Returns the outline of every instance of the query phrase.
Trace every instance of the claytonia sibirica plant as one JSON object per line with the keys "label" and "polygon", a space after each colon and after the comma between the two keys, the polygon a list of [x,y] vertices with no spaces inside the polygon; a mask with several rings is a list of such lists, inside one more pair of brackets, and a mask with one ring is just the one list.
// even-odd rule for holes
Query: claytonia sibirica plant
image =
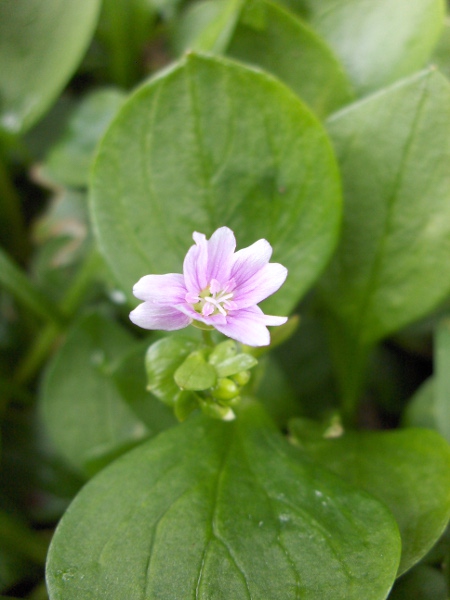
{"label": "claytonia sibirica plant", "polygon": [[184,260],[183,274],[147,275],[141,278],[133,289],[134,295],[144,302],[131,312],[130,318],[135,324],[146,329],[178,330],[192,324],[202,324],[244,344],[252,346],[262,346],[270,344],[270,336],[267,327],[281,325],[287,321],[287,317],[265,315],[257,305],[280,288],[287,276],[287,269],[278,263],[269,263],[272,252],[270,244],[263,238],[249,247],[235,252],[236,244],[234,233],[228,227],[221,227],[215,231],[208,241],[204,234],[194,232],[193,237],[195,244],[189,250]]}
{"label": "claytonia sibirica plant", "polygon": [[450,219],[450,34],[446,0],[0,0],[0,598],[37,600],[422,600],[447,600],[450,596]]}

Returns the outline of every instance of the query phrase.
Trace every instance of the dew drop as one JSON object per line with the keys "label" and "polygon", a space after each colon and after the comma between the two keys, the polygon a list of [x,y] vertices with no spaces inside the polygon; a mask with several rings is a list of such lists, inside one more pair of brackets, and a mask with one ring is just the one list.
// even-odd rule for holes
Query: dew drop
{"label": "dew drop", "polygon": [[97,349],[92,352],[90,357],[90,361],[92,365],[97,366],[102,366],[105,362],[106,359],[104,351],[100,349]]}
{"label": "dew drop", "polygon": [[118,305],[122,305],[125,304],[127,299],[125,294],[123,291],[119,290],[115,289],[117,290],[112,290],[109,295],[110,298],[112,302]]}

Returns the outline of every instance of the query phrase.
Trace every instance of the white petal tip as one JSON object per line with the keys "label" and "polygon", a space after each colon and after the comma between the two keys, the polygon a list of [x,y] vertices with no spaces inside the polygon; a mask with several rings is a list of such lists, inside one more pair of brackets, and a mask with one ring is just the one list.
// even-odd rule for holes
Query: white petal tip
{"label": "white petal tip", "polygon": [[231,421],[235,420],[236,416],[233,410],[231,409],[228,410],[228,411],[222,418],[223,421]]}

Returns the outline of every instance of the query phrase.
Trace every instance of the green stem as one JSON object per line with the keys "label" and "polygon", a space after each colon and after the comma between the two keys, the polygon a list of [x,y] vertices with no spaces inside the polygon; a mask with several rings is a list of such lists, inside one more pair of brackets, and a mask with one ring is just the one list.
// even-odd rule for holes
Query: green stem
{"label": "green stem", "polygon": [[[24,384],[31,380],[45,361],[63,330],[61,325],[50,324],[42,330],[19,366],[15,374],[15,381],[19,384]],[[67,292],[61,304],[61,311],[69,321],[81,303],[94,275],[97,271],[101,260],[96,250],[93,250],[84,263],[80,268],[72,285]]]}
{"label": "green stem", "polygon": [[4,287],[17,298],[17,300],[23,304],[38,316],[55,324],[61,324],[64,319],[60,311],[37,287],[33,285],[28,277],[22,269],[0,248],[0,285]]}
{"label": "green stem", "polygon": [[25,385],[33,378],[50,353],[58,338],[62,331],[60,327],[53,325],[48,325],[39,335],[16,370],[14,378],[18,385]]}
{"label": "green stem", "polygon": [[357,335],[352,335],[344,326],[333,319],[327,319],[327,325],[332,359],[340,392],[343,423],[348,427],[353,427],[357,424],[360,401],[364,386],[369,358],[373,347],[362,343]]}
{"label": "green stem", "polygon": [[203,340],[206,346],[213,347],[214,345],[213,339],[212,338],[211,331],[203,329],[202,330],[201,329],[202,333]]}

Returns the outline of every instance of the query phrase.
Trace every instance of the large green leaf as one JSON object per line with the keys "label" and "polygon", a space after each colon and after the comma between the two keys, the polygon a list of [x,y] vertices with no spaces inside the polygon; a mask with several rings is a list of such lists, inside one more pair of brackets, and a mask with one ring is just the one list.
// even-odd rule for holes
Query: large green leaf
{"label": "large green leaf", "polygon": [[90,40],[96,23],[100,0],[9,0],[1,0],[0,5],[0,127],[13,132],[21,132],[28,128],[41,117],[58,95],[76,68]]}
{"label": "large green leaf", "polygon": [[439,38],[442,29],[445,12],[445,0],[360,0],[281,0],[310,19],[311,24],[330,45],[341,59],[358,91],[364,94],[410,74],[424,66]]}
{"label": "large green leaf", "polygon": [[111,458],[150,435],[152,430],[141,421],[123,398],[112,376],[116,367],[132,348],[135,342],[129,333],[107,318],[91,313],[75,323],[66,340],[48,367],[41,395],[41,405],[44,422],[56,447],[72,466],[89,475]]}
{"label": "large green leaf", "polygon": [[51,600],[77,600],[123,598],[128,600],[190,598],[205,599],[262,600],[322,600],[327,597],[336,600],[380,600],[385,597],[394,579],[399,557],[398,531],[389,511],[370,496],[346,484],[310,460],[286,442],[258,406],[249,405],[233,423],[214,421],[198,415],[121,458],[88,484],[76,499],[58,527],[49,553],[47,575]]}
{"label": "large green leaf", "polygon": [[292,92],[267,75],[226,60],[190,54],[172,68],[139,89],[124,106],[103,139],[94,169],[91,199],[93,216],[101,246],[108,262],[126,292],[130,293],[133,285],[141,276],[150,273],[181,272],[184,255],[192,242],[193,230],[210,235],[218,226],[227,225],[234,229],[240,248],[264,237],[273,245],[275,261],[285,264],[289,270],[288,282],[267,302],[270,310],[281,314],[290,311],[323,268],[335,244],[340,215],[340,189],[334,158],[325,133],[317,121]]}
{"label": "large green leaf", "polygon": [[446,17],[445,26],[440,39],[431,58],[433,64],[437,66],[447,77],[450,77],[450,18]]}
{"label": "large green leaf", "polygon": [[402,538],[402,556],[399,569],[400,574],[408,569],[427,553],[439,538],[447,525],[450,514],[450,448],[442,437],[431,431],[416,429],[392,432],[348,432],[336,439],[326,439],[310,434],[311,424],[298,420],[292,422],[292,430],[298,441],[317,461],[342,477],[351,484],[363,488],[388,506],[396,518]]}
{"label": "large green leaf", "polygon": [[323,282],[324,300],[332,312],[338,316],[352,336],[364,344],[371,344],[429,312],[450,293],[450,169],[450,85],[438,72],[428,71],[354,105],[329,120],[329,130],[335,145],[342,170],[344,187],[344,218],[341,242],[334,260]]}
{"label": "large green leaf", "polygon": [[352,97],[351,87],[342,67],[331,50],[317,34],[298,18],[270,2],[264,0],[251,3],[249,10],[244,12],[228,46],[228,55],[261,67],[277,76],[294,90],[320,117],[336,110],[344,104],[349,103]]}

